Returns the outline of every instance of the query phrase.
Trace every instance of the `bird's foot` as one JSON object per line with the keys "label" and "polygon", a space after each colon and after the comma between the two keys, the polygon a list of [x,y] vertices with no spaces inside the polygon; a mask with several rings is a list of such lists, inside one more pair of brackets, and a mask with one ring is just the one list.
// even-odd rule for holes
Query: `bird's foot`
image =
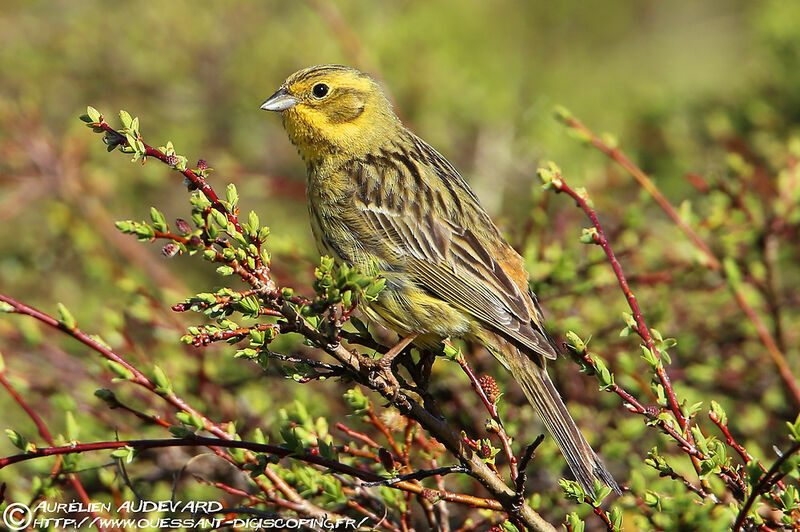
{"label": "bird's foot", "polygon": [[411,342],[417,337],[416,332],[402,339],[379,359],[371,362],[366,367],[370,384],[381,390],[390,397],[390,402],[393,403],[397,400],[401,386],[399,381],[395,375],[393,366],[396,359]]}

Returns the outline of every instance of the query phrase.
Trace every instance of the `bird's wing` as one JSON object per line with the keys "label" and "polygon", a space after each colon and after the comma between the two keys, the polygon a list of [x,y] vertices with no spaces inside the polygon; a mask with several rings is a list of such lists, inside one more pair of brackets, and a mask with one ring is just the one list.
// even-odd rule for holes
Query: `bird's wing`
{"label": "bird's wing", "polygon": [[556,359],[556,352],[549,336],[540,325],[538,317],[532,318],[524,295],[472,231],[455,225],[428,212],[418,219],[373,205],[360,204],[356,218],[349,223],[356,234],[362,234],[362,244],[371,247],[379,245],[384,249],[376,252],[380,256],[388,252],[394,255],[389,261],[397,264],[417,283],[433,294],[517,343],[547,358]]}

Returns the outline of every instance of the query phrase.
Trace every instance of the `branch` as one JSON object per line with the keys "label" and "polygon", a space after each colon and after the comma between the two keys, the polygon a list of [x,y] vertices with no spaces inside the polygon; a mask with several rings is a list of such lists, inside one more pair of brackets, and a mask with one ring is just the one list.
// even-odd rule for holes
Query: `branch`
{"label": "branch", "polygon": [[[192,407],[172,391],[160,389],[145,375],[112,349],[83,331],[74,324],[64,323],[42,312],[15,299],[0,293],[0,301],[12,307],[9,312],[23,314],[34,318],[73,337],[129,372],[128,380],[163,398],[167,402],[179,410],[194,416],[202,422],[203,428],[218,437],[231,441],[234,437],[199,411]],[[305,500],[275,472],[267,468],[264,473],[273,485],[290,500],[303,506],[306,514],[314,516],[331,516],[327,512]],[[232,457],[220,449],[215,447],[214,453],[238,467]],[[256,483],[264,490],[270,489],[263,483],[256,478]],[[247,460],[253,460],[252,456]]]}
{"label": "branch", "polygon": [[[644,341],[646,346],[657,358],[661,358],[659,351],[656,347],[655,342],[645,321],[637,300],[630,288],[622,268],[611,247],[595,211],[589,204],[585,193],[579,193],[569,187],[558,169],[554,169],[551,176],[548,176],[548,181],[557,192],[564,192],[574,199],[579,207],[584,211],[591,221],[595,231],[592,235],[593,242],[601,247],[605,253],[631,310],[636,324],[636,332]],[[676,395],[663,365],[658,363],[656,370],[658,378],[665,390],[669,407],[682,429],[686,427],[687,421],[682,412]]]}
{"label": "branch", "polygon": [[[0,383],[20,406],[26,413],[36,426],[38,431],[44,440],[50,445],[54,445],[54,441],[51,434],[44,421],[16,390],[6,378],[4,369],[0,369]],[[74,489],[84,504],[88,507],[91,500],[78,476],[74,472],[66,474]],[[58,463],[52,470],[51,475],[56,476],[59,472],[61,463]],[[105,532],[105,529],[98,524],[95,524],[96,528],[101,532]],[[93,511],[89,511],[95,522],[98,515]]]}
{"label": "branch", "polygon": [[765,493],[771,489],[771,486],[787,473],[782,473],[778,474],[782,465],[787,459],[800,450],[800,442],[796,442],[790,449],[779,457],[753,489],[745,503],[741,508],[732,529],[733,532],[737,532],[742,529],[750,509],[758,496]]}
{"label": "branch", "polygon": [[447,501],[461,503],[472,507],[500,511],[504,509],[497,501],[464,494],[453,493],[425,488],[410,481],[448,473],[470,473],[467,469],[461,466],[446,467],[435,470],[423,470],[399,477],[386,479],[376,473],[321,456],[316,449],[308,449],[301,453],[284,447],[241,440],[231,440],[193,435],[178,439],[156,439],[105,441],[39,448],[34,451],[0,458],[0,469],[18,463],[43,457],[126,448],[141,450],[171,447],[192,447],[197,446],[246,449],[250,451],[278,456],[282,458],[289,457],[307,463],[316,465],[366,481],[364,487],[388,486],[415,494],[424,494]]}
{"label": "branch", "polygon": [[800,386],[776,341],[759,316],[746,300],[742,292],[728,276],[720,261],[698,234],[684,221],[651,179],[620,150],[610,146],[590,129],[565,110],[560,110],[557,115],[566,125],[576,131],[593,146],[623,167],[650,195],[704,256],[706,267],[723,276],[734,294],[736,302],[754,326],[760,339],[776,366],[785,385],[796,404],[800,406]]}

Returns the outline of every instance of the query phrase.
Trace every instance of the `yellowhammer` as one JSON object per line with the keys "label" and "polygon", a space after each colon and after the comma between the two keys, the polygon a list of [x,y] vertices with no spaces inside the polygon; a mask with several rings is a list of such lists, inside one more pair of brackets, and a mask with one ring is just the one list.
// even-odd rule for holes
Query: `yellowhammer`
{"label": "yellowhammer", "polygon": [[325,65],[304,69],[290,76],[261,108],[281,113],[287,133],[308,167],[307,197],[312,227],[320,252],[384,276],[387,285],[376,300],[363,309],[369,318],[386,325],[423,348],[439,346],[444,338],[461,337],[482,342],[515,378],[557,442],[579,484],[591,494],[595,477],[618,492],[617,484],[576,426],[546,371],[546,360],[557,358],[558,348],[543,326],[543,316],[535,295],[529,288],[523,260],[505,240],[460,174],[444,157],[402,125],[378,84],[364,73],[345,66]]}

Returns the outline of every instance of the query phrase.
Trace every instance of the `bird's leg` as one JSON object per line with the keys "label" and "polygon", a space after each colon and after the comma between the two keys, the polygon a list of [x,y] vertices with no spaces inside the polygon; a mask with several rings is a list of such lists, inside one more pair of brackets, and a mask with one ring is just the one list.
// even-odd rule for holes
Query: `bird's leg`
{"label": "bird's leg", "polygon": [[377,383],[379,380],[383,380],[387,390],[391,392],[395,399],[400,390],[400,384],[398,380],[394,375],[392,365],[397,356],[418,336],[416,332],[402,338],[402,339],[378,360],[373,362],[368,368],[370,380]]}
{"label": "bird's leg", "polygon": [[379,364],[390,371],[396,357],[418,336],[418,333],[412,333],[402,339],[379,359]]}

